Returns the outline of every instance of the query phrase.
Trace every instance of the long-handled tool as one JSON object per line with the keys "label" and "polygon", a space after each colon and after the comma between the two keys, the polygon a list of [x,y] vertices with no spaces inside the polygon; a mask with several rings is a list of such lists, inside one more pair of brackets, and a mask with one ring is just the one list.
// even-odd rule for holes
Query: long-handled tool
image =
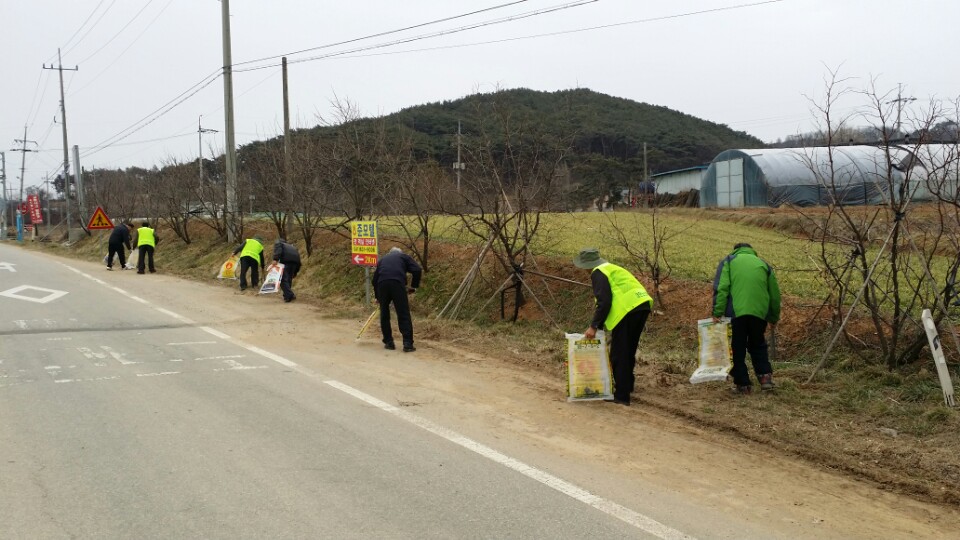
{"label": "long-handled tool", "polygon": [[379,312],[379,306],[369,317],[363,325],[358,334],[355,340],[359,340],[368,327],[375,317]]}

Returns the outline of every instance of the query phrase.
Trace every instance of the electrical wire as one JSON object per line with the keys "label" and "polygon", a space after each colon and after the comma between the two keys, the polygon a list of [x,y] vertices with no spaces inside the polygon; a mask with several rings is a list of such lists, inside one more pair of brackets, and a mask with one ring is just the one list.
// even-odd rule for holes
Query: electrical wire
{"label": "electrical wire", "polygon": [[170,6],[174,0],[169,0],[167,3],[147,25],[136,38],[130,42],[124,50],[118,55],[106,66],[83,86],[76,91],[72,94],[78,94],[90,86],[111,68],[132,46],[138,42],[141,37],[148,31]]}
{"label": "electrical wire", "polygon": [[73,45],[65,49],[62,54],[66,55],[82,42],[99,23],[115,4],[116,0],[111,0],[111,2],[104,10],[97,19],[83,34]]}
{"label": "electrical wire", "polygon": [[636,24],[641,24],[724,11],[756,7],[767,4],[782,2],[787,0],[768,0],[759,2],[729,6],[643,19],[608,24],[560,31],[477,42],[430,47],[397,51],[388,51],[366,54],[354,54],[350,51],[294,61],[290,63],[318,60],[329,58],[345,59],[371,57],[455,49],[533,39],[558,36]]}
{"label": "electrical wire", "polygon": [[95,56],[111,43],[129,27],[148,7],[152,4],[154,0],[148,0],[144,6],[118,31],[109,39],[95,51],[77,63],[79,64],[83,64]]}
{"label": "electrical wire", "polygon": [[[455,34],[476,29],[525,19],[537,16],[573,8],[599,1],[600,0],[579,0],[568,3],[526,12],[516,15],[499,18],[454,28],[373,45],[367,46],[300,59],[288,60],[288,64],[293,64],[319,60],[360,52],[393,46],[437,37]],[[281,64],[272,63],[264,65],[238,69],[233,69],[234,73],[239,73],[275,67]]]}
{"label": "electrical wire", "polygon": [[[62,46],[62,48],[66,48],[70,43],[85,26],[99,9],[102,5],[105,0],[100,0],[97,5],[80,26]],[[50,62],[50,59],[46,60]],[[52,58],[56,58],[55,56]]]}
{"label": "electrical wire", "polygon": [[402,32],[462,18],[515,5],[525,2],[529,0],[519,0],[453,16],[443,18],[398,29],[376,33],[361,37],[305,49],[295,51],[288,53],[235,63],[233,65],[235,66],[261,62],[294,55],[352,43]]}
{"label": "electrical wire", "polygon": [[219,69],[178,95],[174,98],[128,127],[114,135],[95,145],[81,155],[85,157],[99,152],[108,147],[112,146],[149,125],[204,89],[217,80],[222,75]]}

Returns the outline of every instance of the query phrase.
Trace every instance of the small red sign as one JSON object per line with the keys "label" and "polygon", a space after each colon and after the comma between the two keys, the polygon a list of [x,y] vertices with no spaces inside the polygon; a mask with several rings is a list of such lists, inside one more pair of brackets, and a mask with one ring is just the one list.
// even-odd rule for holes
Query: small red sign
{"label": "small red sign", "polygon": [[39,197],[35,194],[30,194],[27,198],[27,205],[31,222],[34,224],[43,224],[43,216],[40,204]]}
{"label": "small red sign", "polygon": [[351,258],[352,263],[357,265],[366,266],[376,266],[378,261],[378,255],[374,254],[353,254]]}

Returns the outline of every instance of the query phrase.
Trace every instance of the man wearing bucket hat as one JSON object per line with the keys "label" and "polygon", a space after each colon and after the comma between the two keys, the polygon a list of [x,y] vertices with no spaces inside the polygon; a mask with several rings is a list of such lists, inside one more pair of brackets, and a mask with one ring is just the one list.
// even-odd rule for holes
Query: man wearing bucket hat
{"label": "man wearing bucket hat", "polygon": [[605,329],[610,336],[610,358],[614,382],[614,403],[629,405],[635,381],[634,371],[639,340],[653,305],[653,300],[642,285],[628,270],[610,263],[600,257],[598,248],[585,248],[574,259],[575,266],[590,271],[593,291],[596,299],[596,307],[590,327],[583,333],[586,339],[594,338],[598,329]]}
{"label": "man wearing bucket hat", "polygon": [[251,238],[247,239],[234,250],[233,255],[240,254],[240,268],[239,281],[240,291],[245,291],[247,284],[246,278],[248,269],[250,269],[251,280],[251,285],[255,287],[259,286],[259,271],[264,270],[265,264],[263,254],[263,241],[258,235]]}

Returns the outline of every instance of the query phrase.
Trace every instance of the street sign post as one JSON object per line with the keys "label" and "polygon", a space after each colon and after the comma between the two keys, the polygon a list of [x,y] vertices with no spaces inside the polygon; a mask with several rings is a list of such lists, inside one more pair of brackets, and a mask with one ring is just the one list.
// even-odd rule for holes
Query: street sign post
{"label": "street sign post", "polygon": [[365,270],[365,288],[367,305],[371,305],[370,282],[370,266],[376,267],[378,260],[378,233],[376,221],[355,221],[351,223],[351,263],[357,265],[364,266]]}

